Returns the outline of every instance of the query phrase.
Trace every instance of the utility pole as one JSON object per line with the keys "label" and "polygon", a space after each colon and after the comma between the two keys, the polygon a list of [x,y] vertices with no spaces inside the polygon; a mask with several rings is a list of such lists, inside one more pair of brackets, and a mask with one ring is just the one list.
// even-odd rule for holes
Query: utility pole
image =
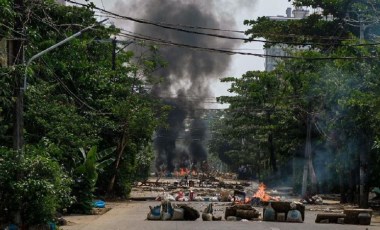
{"label": "utility pole", "polygon": [[[17,65],[20,66],[24,63],[24,32],[25,32],[23,24],[24,16],[24,0],[14,0],[13,9],[17,16],[16,16],[13,29],[13,39],[7,42],[8,62],[8,66],[16,66],[14,73],[14,83],[15,81],[13,96],[15,99],[13,113],[13,149],[18,152],[18,157],[22,156],[21,152],[24,142],[24,137],[23,132],[24,126],[23,117],[24,95],[22,88],[22,77],[19,70],[17,72]],[[21,209],[15,213],[14,219],[15,223],[20,224],[22,223],[21,214]],[[18,177],[22,177],[19,174]]]}
{"label": "utility pole", "polygon": [[[366,146],[363,148],[359,148],[361,149],[359,155],[359,188],[359,207],[362,208],[368,208],[369,184],[368,162],[369,158],[369,149],[367,146],[367,138],[363,138],[362,144]],[[370,25],[366,25],[363,20],[363,19],[360,14],[359,18],[360,34],[360,44],[364,44],[365,40],[365,31]]]}
{"label": "utility pole", "polygon": [[[368,208],[369,190],[369,155],[370,149],[368,141],[366,136],[359,137],[360,149],[358,154],[359,156],[359,185],[357,188],[359,191],[359,197],[358,202],[360,208]],[[375,17],[370,17],[369,16],[367,20],[364,13],[359,11],[360,12],[352,12],[357,15],[357,20],[350,19],[346,20],[346,23],[352,26],[359,28],[359,39],[360,44],[365,44],[365,31],[370,27],[375,25],[379,23],[379,18]]]}
{"label": "utility pole", "polygon": [[117,43],[116,36],[112,41],[112,70],[116,70],[116,51]]}
{"label": "utility pole", "polygon": [[[8,49],[8,66],[22,65],[24,61],[24,38],[22,35],[20,38],[20,34],[24,34],[23,22],[24,14],[24,4],[23,0],[15,0],[13,7],[17,15],[14,25],[13,32],[13,40],[9,40],[7,45]],[[13,146],[14,150],[19,151],[21,150],[24,142],[23,133],[24,126],[23,119],[23,112],[24,94],[21,89],[22,85],[22,78],[18,71],[14,71],[15,85],[13,95],[16,100],[14,105],[13,128]]]}

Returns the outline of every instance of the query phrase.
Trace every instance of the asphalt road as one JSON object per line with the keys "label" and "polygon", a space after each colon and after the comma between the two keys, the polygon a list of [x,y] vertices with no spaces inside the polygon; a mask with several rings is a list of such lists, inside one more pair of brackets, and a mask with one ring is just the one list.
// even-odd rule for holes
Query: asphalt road
{"label": "asphalt road", "polygon": [[[61,227],[64,230],[133,230],[149,230],[153,229],[158,230],[171,230],[175,229],[182,230],[194,230],[198,229],[217,230],[243,229],[256,230],[369,230],[380,229],[380,222],[374,222],[369,226],[350,225],[330,224],[316,224],[315,219],[317,212],[307,211],[304,223],[292,223],[272,222],[254,221],[244,222],[240,221],[236,222],[223,221],[214,221],[212,222],[202,221],[200,217],[197,221],[147,221],[146,217],[149,210],[149,205],[153,206],[159,204],[158,202],[123,202],[116,205],[108,212],[99,216],[74,216],[66,217],[67,220],[71,222],[70,225]],[[214,205],[214,210],[216,210],[216,215],[222,215],[225,205]],[[205,203],[190,203],[199,210],[203,210],[206,205]]]}

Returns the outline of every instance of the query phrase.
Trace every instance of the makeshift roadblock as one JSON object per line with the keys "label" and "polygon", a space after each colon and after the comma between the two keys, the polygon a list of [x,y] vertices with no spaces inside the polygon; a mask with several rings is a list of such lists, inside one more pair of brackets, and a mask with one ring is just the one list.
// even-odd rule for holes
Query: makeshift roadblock
{"label": "makeshift roadblock", "polygon": [[370,225],[371,223],[372,213],[372,209],[346,209],[341,213],[327,213],[317,214],[317,216],[315,222],[318,223],[330,223],[343,224],[364,225]]}
{"label": "makeshift roadblock", "polygon": [[199,218],[200,216],[199,212],[195,209],[191,207],[184,204],[180,204],[174,205],[169,201],[162,201],[161,204],[153,207],[150,206],[150,211],[147,215],[147,219],[150,220],[165,220],[163,221],[172,220],[184,220],[193,221]]}

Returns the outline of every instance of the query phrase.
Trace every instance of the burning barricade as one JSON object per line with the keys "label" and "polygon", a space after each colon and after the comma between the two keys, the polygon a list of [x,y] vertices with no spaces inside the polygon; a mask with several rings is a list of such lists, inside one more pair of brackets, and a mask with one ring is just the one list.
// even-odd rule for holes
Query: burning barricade
{"label": "burning barricade", "polygon": [[[305,206],[300,203],[289,202],[280,200],[280,197],[274,196],[269,195],[266,191],[266,187],[264,183],[260,183],[256,192],[252,196],[251,198],[246,196],[246,192],[240,191],[234,191],[234,198],[233,203],[236,205],[242,205],[240,206],[234,206],[226,208],[225,216],[226,220],[229,219],[239,220],[240,219],[246,219],[250,220],[258,218],[258,212],[251,206],[263,206],[263,221],[276,221],[299,222],[303,222],[305,215]],[[250,212],[244,211],[244,213],[249,215],[241,216],[242,211],[236,211],[237,207],[251,207]]]}
{"label": "burning barricade", "polygon": [[266,191],[266,186],[264,183],[260,183],[257,191],[256,192],[252,197],[251,201],[250,201],[252,205],[257,206],[261,204],[261,202],[278,201],[280,201],[280,197],[278,197],[270,196]]}
{"label": "burning barricade", "polygon": [[300,223],[304,221],[305,215],[305,207],[302,203],[296,202],[281,201],[279,197],[271,196],[266,193],[266,188],[265,184],[261,183],[257,191],[253,196],[251,203],[253,205],[259,205],[264,206],[263,213],[263,221],[296,222]]}

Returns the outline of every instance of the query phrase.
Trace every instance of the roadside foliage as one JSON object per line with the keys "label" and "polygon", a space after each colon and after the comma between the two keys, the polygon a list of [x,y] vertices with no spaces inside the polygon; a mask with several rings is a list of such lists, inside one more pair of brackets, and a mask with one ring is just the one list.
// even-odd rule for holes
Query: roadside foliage
{"label": "roadside foliage", "polygon": [[[148,176],[147,170],[153,157],[152,140],[153,133],[160,124],[169,108],[149,95],[150,76],[155,69],[162,67],[163,63],[154,48],[134,40],[133,45],[139,47],[145,53],[137,55],[127,49],[121,49],[125,44],[121,43],[113,47],[112,40],[119,31],[114,25],[100,24],[76,38],[34,60],[24,72],[24,66],[0,66],[0,141],[1,145],[0,162],[0,200],[5,202],[0,202],[0,224],[13,222],[16,215],[21,215],[22,222],[29,225],[43,223],[52,220],[56,212],[66,211],[80,213],[91,213],[93,197],[127,197],[134,181]],[[87,27],[96,24],[95,12],[90,8],[58,5],[53,1],[32,0],[23,2],[28,16],[25,20],[25,59],[29,60],[32,56]],[[13,108],[14,104],[13,91],[19,90],[14,82],[15,76],[23,77],[25,71],[28,75],[24,103],[24,133],[25,143],[22,153],[13,151],[12,146]],[[22,16],[12,12],[11,1],[1,1],[0,14],[0,39],[14,37],[12,19]],[[112,57],[113,52],[118,52],[114,60]]]}
{"label": "roadside foliage", "polygon": [[265,38],[268,42],[265,47],[282,46],[288,54],[287,58],[277,58],[277,68],[270,72],[248,72],[241,77],[222,79],[233,84],[229,90],[235,95],[218,98],[220,102],[229,103],[229,108],[214,122],[213,135],[210,145],[212,153],[235,169],[244,163],[252,166],[253,176],[270,184],[293,185],[294,189],[300,193],[341,193],[342,202],[356,202],[362,207],[368,207],[368,193],[372,187],[379,187],[379,139],[380,135],[379,124],[379,97],[380,92],[378,36],[380,32],[379,17],[380,1],[345,1],[299,0],[292,3],[297,7],[309,6],[310,16],[300,20],[272,20],[267,17],[261,17],[254,20],[246,20],[245,24],[251,28],[246,31],[251,40]]}

